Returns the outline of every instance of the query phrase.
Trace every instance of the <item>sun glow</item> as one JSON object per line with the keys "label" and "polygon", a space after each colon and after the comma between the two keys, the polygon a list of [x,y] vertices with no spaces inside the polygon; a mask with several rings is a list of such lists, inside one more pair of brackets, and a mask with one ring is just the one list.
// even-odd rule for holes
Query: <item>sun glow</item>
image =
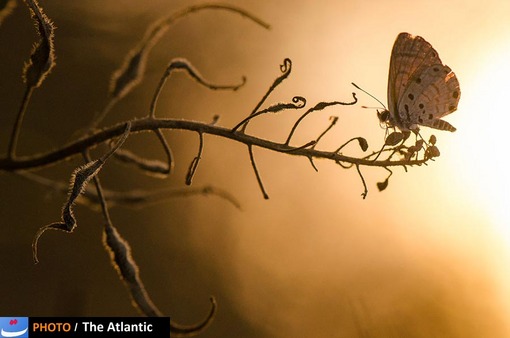
{"label": "sun glow", "polygon": [[467,78],[460,78],[462,93],[458,115],[454,123],[459,128],[452,143],[450,160],[455,169],[458,182],[463,185],[466,196],[472,200],[474,207],[478,209],[484,220],[480,226],[492,234],[493,238],[491,249],[499,282],[501,295],[500,299],[507,309],[510,302],[510,273],[508,269],[508,259],[510,255],[510,175],[506,147],[509,143],[510,107],[509,99],[510,95],[510,41],[505,41],[496,46],[488,46],[479,50],[478,55],[474,55],[471,64],[464,64]]}
{"label": "sun glow", "polygon": [[455,141],[452,159],[460,177],[471,195],[475,195],[476,201],[487,213],[489,222],[497,228],[498,236],[502,236],[508,247],[510,247],[510,174],[508,168],[508,157],[505,146],[509,143],[508,130],[510,123],[510,106],[508,98],[510,94],[510,70],[508,66],[510,58],[510,42],[503,47],[484,57],[481,50],[479,57],[474,59],[470,71],[471,79],[464,79],[463,91],[458,114],[455,124],[458,128],[458,136]]}

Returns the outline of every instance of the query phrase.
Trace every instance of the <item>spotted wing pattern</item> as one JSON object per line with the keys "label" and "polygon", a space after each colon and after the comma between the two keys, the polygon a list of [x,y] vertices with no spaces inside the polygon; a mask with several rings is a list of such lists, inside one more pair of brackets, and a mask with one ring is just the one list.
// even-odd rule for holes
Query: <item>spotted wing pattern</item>
{"label": "spotted wing pattern", "polygon": [[438,54],[430,44],[421,37],[411,35],[407,33],[400,33],[396,40],[391,54],[388,86],[389,124],[402,130],[418,130],[418,125],[421,125],[442,130],[455,131],[454,127],[440,118],[456,110],[460,95],[460,88],[456,76],[448,66],[442,64]]}

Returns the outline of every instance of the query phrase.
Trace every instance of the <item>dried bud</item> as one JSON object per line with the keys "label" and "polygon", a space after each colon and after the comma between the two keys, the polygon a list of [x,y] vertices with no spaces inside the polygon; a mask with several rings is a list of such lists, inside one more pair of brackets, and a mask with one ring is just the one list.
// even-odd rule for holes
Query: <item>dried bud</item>
{"label": "dried bud", "polygon": [[428,159],[429,159],[441,156],[440,155],[440,152],[438,148],[435,146],[432,146],[428,147],[425,153],[425,158]]}
{"label": "dried bud", "polygon": [[386,137],[385,141],[385,145],[392,146],[396,145],[404,139],[404,134],[399,132],[392,132]]}
{"label": "dried bud", "polygon": [[436,135],[431,135],[429,141],[429,142],[431,145],[435,145],[437,141],[436,137],[434,136]]}
{"label": "dried bud", "polygon": [[145,71],[147,56],[147,49],[141,48],[136,50],[136,48],[129,52],[120,68],[113,73],[108,94],[113,98],[120,99],[126,95],[137,85],[141,82]]}
{"label": "dried bud", "polygon": [[415,146],[411,146],[406,150],[408,150],[406,154],[405,153],[405,158],[407,161],[411,160],[411,158],[422,148]]}
{"label": "dried bud", "polygon": [[32,18],[35,23],[37,32],[41,39],[35,44],[28,62],[26,62],[23,71],[23,79],[27,86],[35,88],[40,86],[53,67],[55,66],[54,39],[54,31],[55,27],[48,17],[44,13],[36,0],[25,0],[26,3],[30,10]]}
{"label": "dried bud", "polygon": [[388,185],[389,180],[387,178],[385,181],[381,182],[377,182],[377,186],[379,191],[382,191],[386,189]]}
{"label": "dried bud", "polygon": [[358,137],[357,139],[359,143],[360,147],[364,153],[368,148],[368,143],[366,139],[362,137]]}

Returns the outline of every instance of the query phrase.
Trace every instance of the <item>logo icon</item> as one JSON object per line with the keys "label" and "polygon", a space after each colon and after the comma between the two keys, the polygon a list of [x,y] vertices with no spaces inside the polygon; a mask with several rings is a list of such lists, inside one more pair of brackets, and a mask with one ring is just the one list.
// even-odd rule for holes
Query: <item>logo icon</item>
{"label": "logo icon", "polygon": [[28,317],[0,317],[0,337],[8,337],[25,338],[29,338],[28,331]]}

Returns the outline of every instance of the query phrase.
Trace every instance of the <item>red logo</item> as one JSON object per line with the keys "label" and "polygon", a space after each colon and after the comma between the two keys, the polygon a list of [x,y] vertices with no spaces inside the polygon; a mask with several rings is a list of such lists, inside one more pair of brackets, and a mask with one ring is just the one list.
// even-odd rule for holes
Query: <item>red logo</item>
{"label": "red logo", "polygon": [[9,324],[12,325],[16,325],[18,323],[17,319],[12,319],[14,320],[10,320]]}

